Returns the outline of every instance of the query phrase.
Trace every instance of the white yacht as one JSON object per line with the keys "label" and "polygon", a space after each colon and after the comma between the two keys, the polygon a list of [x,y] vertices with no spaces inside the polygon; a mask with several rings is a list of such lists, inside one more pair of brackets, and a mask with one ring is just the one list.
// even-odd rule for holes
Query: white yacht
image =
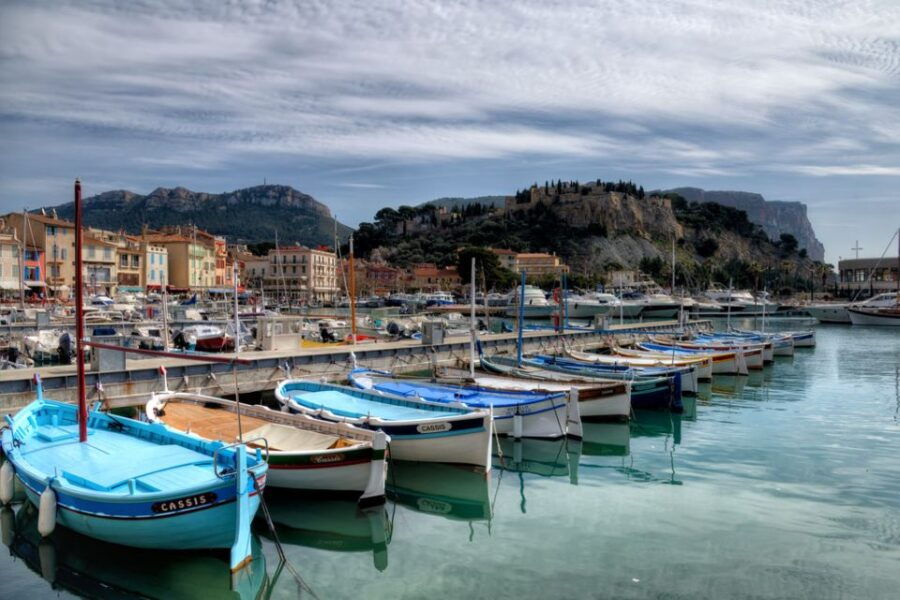
{"label": "white yacht", "polygon": [[641,292],[627,292],[621,296],[624,301],[631,301],[642,306],[640,314],[641,318],[646,319],[671,319],[676,317],[681,307],[680,302],[665,294],[657,293],[645,294]]}
{"label": "white yacht", "polygon": [[633,319],[638,317],[644,308],[643,304],[623,301],[612,293],[595,292],[575,297],[570,297],[567,301],[568,317],[577,319],[582,318],[591,319],[598,315],[608,315],[612,318],[619,317]]}
{"label": "white yacht", "polygon": [[[543,291],[538,287],[530,285],[524,285],[524,318],[549,318],[552,314],[558,310],[558,305],[554,303],[550,303],[546,298]],[[507,307],[505,312],[505,316],[510,317],[517,317],[519,301],[523,291],[521,286],[517,286],[507,297]]]}
{"label": "white yacht", "polygon": [[863,302],[850,304],[846,309],[853,325],[900,326],[900,291],[879,294],[868,300]]}
{"label": "white yacht", "polygon": [[757,299],[748,290],[731,290],[717,287],[707,290],[705,296],[722,307],[722,313],[734,313],[758,315],[775,313],[780,305],[769,300],[767,294],[761,293]]}

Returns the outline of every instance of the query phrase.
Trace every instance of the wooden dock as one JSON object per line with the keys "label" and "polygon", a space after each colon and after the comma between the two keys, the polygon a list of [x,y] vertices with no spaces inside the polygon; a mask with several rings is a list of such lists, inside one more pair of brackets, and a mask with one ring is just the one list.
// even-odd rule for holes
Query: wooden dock
{"label": "wooden dock", "polygon": [[[450,337],[439,344],[427,345],[415,340],[338,345],[321,348],[242,352],[239,357],[248,364],[235,365],[174,358],[126,358],[124,369],[90,371],[85,375],[89,402],[104,401],[110,407],[142,405],[152,392],[162,390],[166,384],[170,390],[191,391],[212,395],[234,395],[236,385],[241,394],[273,390],[278,381],[288,377],[330,381],[341,381],[355,365],[401,372],[425,370],[435,366],[464,366],[469,359],[469,336]],[[40,375],[46,397],[75,403],[77,390],[76,369],[74,365],[0,371],[0,413],[14,412],[35,398],[35,375]],[[571,330],[561,334],[551,331],[526,331],[523,335],[525,353],[558,352],[563,339],[570,347],[588,349],[602,346],[615,337],[622,343],[635,332],[674,331],[677,321],[612,325],[606,330]],[[481,344],[487,354],[516,353],[517,333],[480,334]],[[164,384],[160,367],[165,367],[167,380]],[[706,321],[694,321],[690,326],[705,325]],[[221,357],[234,354],[217,354]]]}

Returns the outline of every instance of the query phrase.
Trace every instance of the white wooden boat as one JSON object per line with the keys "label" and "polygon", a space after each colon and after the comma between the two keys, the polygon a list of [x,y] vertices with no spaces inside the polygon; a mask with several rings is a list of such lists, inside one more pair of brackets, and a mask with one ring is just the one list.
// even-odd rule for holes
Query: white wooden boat
{"label": "white wooden boat", "polygon": [[[148,421],[165,423],[168,427],[211,440],[219,440],[229,444],[239,441],[242,430],[244,439],[264,438],[267,443],[269,470],[267,484],[274,487],[311,491],[346,492],[360,492],[359,503],[364,506],[383,502],[386,469],[385,452],[388,439],[384,433],[365,429],[342,423],[331,423],[299,414],[282,413],[261,405],[239,405],[234,401],[200,394],[166,391],[152,395],[144,408]],[[236,413],[240,407],[240,425]]]}
{"label": "white wooden boat", "polygon": [[571,357],[581,361],[617,366],[638,367],[694,367],[697,379],[706,381],[712,378],[712,358],[708,356],[687,357],[669,356],[638,357],[617,353],[607,355],[594,353],[589,353],[567,349],[566,354]]}

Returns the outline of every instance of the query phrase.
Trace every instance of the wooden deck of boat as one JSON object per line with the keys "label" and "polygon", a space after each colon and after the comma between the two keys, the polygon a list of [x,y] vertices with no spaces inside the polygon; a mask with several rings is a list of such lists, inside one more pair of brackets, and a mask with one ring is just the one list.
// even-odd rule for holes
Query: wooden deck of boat
{"label": "wooden deck of boat", "polygon": [[[212,440],[220,440],[230,444],[238,439],[238,426],[236,414],[225,409],[209,407],[191,403],[175,402],[168,402],[165,407],[165,413],[162,419],[167,425],[177,429],[190,432]],[[241,424],[244,432],[248,432],[265,425],[266,421],[253,417],[241,415]]]}

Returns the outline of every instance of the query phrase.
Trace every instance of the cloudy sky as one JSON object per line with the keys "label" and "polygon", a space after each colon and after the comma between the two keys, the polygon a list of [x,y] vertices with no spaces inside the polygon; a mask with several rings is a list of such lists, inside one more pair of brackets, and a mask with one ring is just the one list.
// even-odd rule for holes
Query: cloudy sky
{"label": "cloudy sky", "polygon": [[545,179],[632,179],[648,188],[682,185],[761,192],[769,199],[804,201],[830,261],[847,255],[857,238],[868,255],[879,255],[900,221],[900,3],[895,0],[685,1],[619,0],[415,1],[277,1],[175,0],[50,2],[2,0],[0,8],[0,211],[68,201],[73,177],[81,176],[89,194],[122,187],[144,194],[161,185],[219,192],[269,181],[288,184],[319,198],[349,225],[370,218],[381,206],[418,203],[435,197],[504,194]]}

